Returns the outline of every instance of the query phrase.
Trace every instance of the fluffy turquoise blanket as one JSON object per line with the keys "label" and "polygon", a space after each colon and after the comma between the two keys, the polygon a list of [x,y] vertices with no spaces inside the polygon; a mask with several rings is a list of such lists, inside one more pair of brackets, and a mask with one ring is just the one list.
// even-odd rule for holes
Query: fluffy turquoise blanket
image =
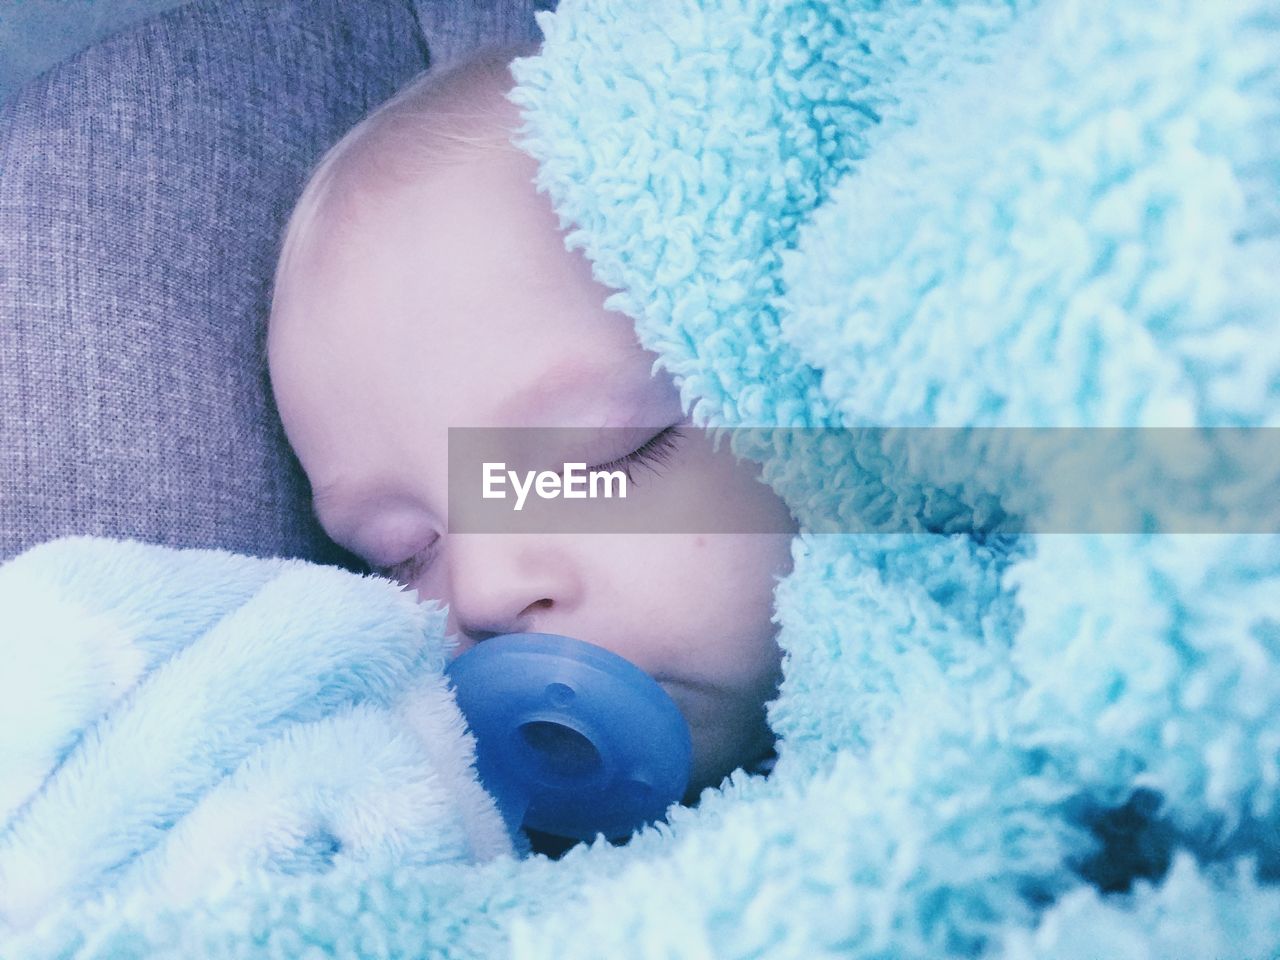
{"label": "fluffy turquoise blanket", "polygon": [[[5,656],[42,658],[66,619],[101,617],[109,661],[81,648],[95,691],[52,705],[26,682],[4,691],[63,731],[31,745],[6,714],[0,732],[9,823],[0,837],[0,915],[11,921],[2,956],[898,957],[1116,958],[1273,956],[1280,944],[1280,536],[1223,534],[1001,535],[982,503],[1016,504],[1026,476],[1017,469],[963,474],[940,487],[901,449],[850,432],[846,446],[754,451],[805,527],[776,598],[785,680],[769,717],[781,740],[771,777],[741,775],[622,846],[580,847],[558,862],[503,852],[483,798],[465,794],[470,744],[439,689],[439,625],[382,581],[269,562],[123,546],[115,582],[110,551],[76,566],[82,540],[45,565],[35,556],[3,602],[38,610],[18,644],[6,611]],[[1272,0],[872,2],[868,0],[562,0],[541,54],[517,64],[526,146],[571,234],[706,426],[1280,426],[1280,15]],[[1274,510],[1276,490],[1245,475],[1225,496],[1235,512]],[[1111,494],[1167,488],[1150,458],[1135,460]],[[912,532],[836,536],[874,506]],[[338,652],[285,669],[277,659],[307,635]],[[1209,488],[1215,461],[1180,465],[1183,488]],[[129,621],[135,589],[170,600]],[[323,775],[301,762],[309,748],[341,758]],[[434,708],[432,722],[405,716],[404,693]],[[438,799],[429,816],[386,799],[397,796]],[[107,763],[112,745],[136,751],[127,770]],[[987,451],[962,443],[959,461],[980,465]],[[183,826],[223,794],[203,828]],[[205,658],[208,671],[183,670],[183,657]]]}

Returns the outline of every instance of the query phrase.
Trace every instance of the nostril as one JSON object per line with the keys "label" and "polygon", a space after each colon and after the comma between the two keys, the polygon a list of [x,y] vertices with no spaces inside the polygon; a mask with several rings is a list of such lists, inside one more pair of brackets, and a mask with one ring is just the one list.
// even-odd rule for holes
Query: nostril
{"label": "nostril", "polygon": [[553,613],[560,613],[564,609],[558,602],[548,598],[543,598],[528,604],[513,621],[508,624],[508,632],[540,632],[552,617]]}
{"label": "nostril", "polygon": [[[556,605],[552,599],[540,599],[529,604],[514,618],[473,618],[461,617],[458,623],[458,633],[473,645],[497,636],[534,631],[538,630],[539,614],[552,609]],[[484,628],[468,625],[468,619],[472,623],[489,622],[493,628]]]}

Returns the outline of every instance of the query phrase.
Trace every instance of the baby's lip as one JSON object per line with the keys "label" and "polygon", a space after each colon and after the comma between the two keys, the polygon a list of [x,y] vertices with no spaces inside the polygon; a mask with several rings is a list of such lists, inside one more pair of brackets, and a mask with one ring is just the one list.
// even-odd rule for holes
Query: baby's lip
{"label": "baby's lip", "polygon": [[689,692],[704,694],[715,693],[714,688],[710,685],[698,680],[659,673],[651,675],[654,680],[662,686],[675,686]]}

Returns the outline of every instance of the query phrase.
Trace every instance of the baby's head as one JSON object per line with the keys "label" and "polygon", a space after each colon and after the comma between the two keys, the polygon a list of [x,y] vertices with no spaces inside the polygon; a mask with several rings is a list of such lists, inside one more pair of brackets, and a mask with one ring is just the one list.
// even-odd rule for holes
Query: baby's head
{"label": "baby's head", "polygon": [[[639,344],[629,319],[602,306],[610,291],[594,280],[587,259],[567,249],[551,204],[533,185],[536,163],[508,142],[520,119],[505,95],[512,83],[507,63],[530,50],[507,50],[415,82],[364,121],[325,157],[308,184],[289,225],[277,277],[268,340],[271,380],[286,433],[313,488],[316,514],[330,536],[384,574],[449,605],[449,626],[462,651],[497,634],[532,630],[567,635],[613,650],[654,676],[679,706],[691,728],[694,750],[691,794],[764,755],[773,743],[763,707],[776,693],[781,663],[772,618],[774,582],[790,568],[789,534],[465,534],[447,532],[448,427],[644,427],[642,439],[658,437],[669,449],[663,463],[636,476],[630,493],[646,509],[665,510],[674,496],[729,500],[760,518],[760,529],[791,529],[786,507],[746,469],[729,469],[702,433],[688,427],[675,386]],[[599,464],[627,452],[603,449],[569,457]]]}

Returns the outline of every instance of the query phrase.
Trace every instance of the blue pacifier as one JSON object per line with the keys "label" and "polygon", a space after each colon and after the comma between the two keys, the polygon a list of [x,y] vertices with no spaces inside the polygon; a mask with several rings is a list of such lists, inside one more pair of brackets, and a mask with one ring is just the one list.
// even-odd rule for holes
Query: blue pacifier
{"label": "blue pacifier", "polygon": [[495,799],[513,838],[521,826],[563,837],[590,841],[600,832],[611,839],[628,837],[638,828],[662,817],[668,807],[682,798],[690,777],[692,749],[689,729],[679,709],[657,682],[627,659],[587,642],[553,634],[521,633],[491,637],[455,659],[445,670],[455,689],[458,704],[477,743],[477,772],[484,787]]}

